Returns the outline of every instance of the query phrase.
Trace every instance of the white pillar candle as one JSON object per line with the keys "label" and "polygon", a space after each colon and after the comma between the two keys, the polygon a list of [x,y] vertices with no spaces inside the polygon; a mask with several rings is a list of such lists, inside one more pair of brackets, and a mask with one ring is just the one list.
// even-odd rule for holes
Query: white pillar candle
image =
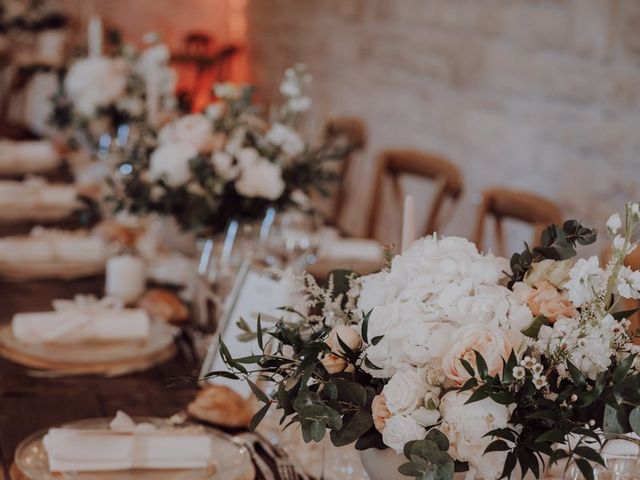
{"label": "white pillar candle", "polygon": [[102,55],[102,51],[103,31],[101,18],[96,15],[92,15],[89,21],[88,28],[88,53],[89,57],[98,57]]}
{"label": "white pillar candle", "polygon": [[404,253],[413,243],[416,239],[415,214],[415,201],[411,195],[406,195],[404,202],[403,215],[401,246],[401,253]]}
{"label": "white pillar candle", "polygon": [[140,258],[130,255],[121,255],[110,258],[107,262],[106,267],[106,274],[105,291],[107,296],[112,296],[122,299],[125,303],[130,304],[139,298],[145,290],[146,284],[146,265]]}

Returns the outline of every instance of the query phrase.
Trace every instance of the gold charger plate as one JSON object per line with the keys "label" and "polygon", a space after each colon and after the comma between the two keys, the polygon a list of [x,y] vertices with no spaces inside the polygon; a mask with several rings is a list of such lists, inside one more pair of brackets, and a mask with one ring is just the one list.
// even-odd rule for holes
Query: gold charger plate
{"label": "gold charger plate", "polygon": [[19,281],[45,279],[62,279],[64,280],[96,276],[104,272],[105,266],[105,262],[77,262],[63,261],[57,262],[53,261],[49,262],[24,262],[16,263],[5,261],[0,261],[0,276],[6,280],[15,281]]}
{"label": "gold charger plate", "polygon": [[176,352],[174,340],[175,327],[158,320],[152,320],[149,339],[142,341],[120,342],[87,342],[76,344],[57,344],[49,343],[29,344],[18,341],[14,335],[10,324],[0,327],[0,356],[19,364],[32,368],[61,371],[78,374],[101,373],[108,373],[112,371],[130,371],[150,366],[167,360],[173,356]]}
{"label": "gold charger plate", "polygon": [[[24,440],[16,449],[14,464],[13,480],[255,480],[255,470],[248,451],[232,441],[232,437],[220,431],[210,427],[203,427],[212,440],[212,465],[206,469],[184,469],[162,470],[142,469],[118,471],[92,472],[59,472],[53,473],[49,471],[47,454],[42,442],[44,436],[48,429],[36,433]],[[73,422],[62,425],[62,427],[81,429],[107,428],[112,418],[97,418]],[[167,420],[158,418],[135,418],[135,422],[145,422],[152,423],[158,427],[169,426]]]}

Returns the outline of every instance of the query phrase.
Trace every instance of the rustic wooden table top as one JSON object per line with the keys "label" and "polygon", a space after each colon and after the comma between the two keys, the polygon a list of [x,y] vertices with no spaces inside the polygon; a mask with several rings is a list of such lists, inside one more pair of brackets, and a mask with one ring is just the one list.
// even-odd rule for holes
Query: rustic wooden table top
{"label": "rustic wooden table top", "polygon": [[[197,366],[188,363],[178,355],[172,360],[148,371],[115,378],[106,378],[95,376],[49,379],[35,378],[28,375],[27,369],[0,358],[0,456],[6,474],[13,460],[15,448],[24,438],[37,431],[64,422],[86,418],[112,416],[120,409],[132,415],[167,417],[181,410],[194,397],[195,387],[185,386],[167,388],[171,379],[180,376],[197,375]],[[38,281],[19,283],[0,282],[0,323],[10,322],[14,312],[49,309],[51,300],[58,298],[69,298],[78,293],[94,293],[100,296],[103,283],[102,277],[75,281]]]}
{"label": "rustic wooden table top", "polygon": [[[195,396],[196,386],[184,384],[175,387],[177,377],[198,376],[200,365],[186,360],[179,352],[172,360],[146,371],[113,378],[89,376],[58,378],[39,378],[29,375],[29,369],[0,358],[0,480],[12,478],[9,473],[14,457],[16,447],[29,435],[57,424],[81,419],[113,416],[120,409],[134,416],[168,417],[182,410]],[[50,310],[52,300],[59,298],[70,298],[79,293],[90,293],[103,296],[104,280],[100,277],[69,281],[51,280],[20,282],[0,281],[0,325],[9,323],[16,312],[27,311]],[[0,226],[0,236],[27,233],[31,227],[27,225]]]}

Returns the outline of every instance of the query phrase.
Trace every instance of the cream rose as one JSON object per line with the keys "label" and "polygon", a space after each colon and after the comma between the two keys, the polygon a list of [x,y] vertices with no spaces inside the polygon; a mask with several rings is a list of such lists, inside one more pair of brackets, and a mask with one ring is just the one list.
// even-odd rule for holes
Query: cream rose
{"label": "cream rose", "polygon": [[181,143],[190,145],[200,152],[207,152],[212,150],[214,141],[213,128],[212,122],[204,115],[200,114],[191,114],[182,117],[164,126],[160,131],[158,135],[159,143],[162,145],[170,143]]}
{"label": "cream rose", "polygon": [[362,346],[362,340],[359,334],[353,329],[345,325],[339,325],[331,330],[326,342],[327,346],[331,349],[331,353],[324,355],[321,361],[328,373],[332,374],[347,370],[352,367],[344,357],[345,352],[339,342],[338,338],[353,351],[359,351]]}
{"label": "cream rose", "polygon": [[427,391],[426,379],[414,370],[405,370],[395,374],[385,386],[382,391],[385,397],[387,406],[392,413],[403,415],[409,415],[420,406]]}
{"label": "cream rose", "polygon": [[424,407],[420,407],[410,414],[410,418],[416,421],[420,426],[425,427],[430,427],[436,424],[440,419],[441,415],[438,409],[431,409]]}
{"label": "cream rose", "polygon": [[572,261],[570,260],[558,261],[549,259],[545,259],[540,262],[534,263],[532,267],[528,272],[524,280],[527,285],[534,286],[542,281],[548,281],[556,287],[561,289],[570,278],[569,273],[572,267]]}
{"label": "cream rose", "polygon": [[75,108],[80,114],[90,117],[95,115],[97,108],[108,105],[124,94],[127,82],[127,66],[123,59],[113,59],[105,57],[80,59],[72,65],[67,74],[64,81],[64,88],[71,99]]}
{"label": "cream rose", "polygon": [[525,299],[528,306],[534,316],[544,315],[550,323],[554,323],[559,317],[566,317],[571,318],[577,316],[577,310],[570,300],[551,283],[548,281],[544,280],[535,284],[534,289],[522,283],[514,285],[514,291],[518,297]]}
{"label": "cream rose", "polygon": [[453,342],[449,345],[449,349],[442,361],[442,367],[445,375],[457,385],[461,385],[471,377],[461,364],[460,359],[466,360],[476,370],[476,351],[480,353],[486,362],[489,375],[501,374],[503,367],[503,359],[507,359],[512,351],[519,352],[525,338],[519,331],[477,324],[462,327],[453,333]]}
{"label": "cream rose", "polygon": [[560,317],[575,317],[577,314],[577,310],[568,298],[562,293],[558,291],[554,285],[546,281],[541,281],[535,285],[534,290],[528,300],[528,304],[533,314],[537,316],[542,315],[548,318],[551,323],[555,322]]}
{"label": "cream rose", "polygon": [[339,373],[346,370],[348,365],[347,360],[333,353],[329,353],[324,355],[321,359],[322,364],[329,374],[334,374]]}
{"label": "cream rose", "polygon": [[331,330],[327,339],[326,343],[332,351],[339,354],[343,354],[344,351],[338,340],[338,338],[353,351],[359,351],[362,346],[362,339],[358,333],[351,327],[344,325],[338,325]]}
{"label": "cream rose", "polygon": [[398,453],[402,453],[405,444],[411,441],[424,438],[426,434],[426,429],[415,420],[413,418],[400,415],[392,415],[387,421],[382,433],[383,440],[384,444],[393,449]]}
{"label": "cream rose", "polygon": [[384,394],[380,394],[373,398],[371,409],[372,409],[372,415],[375,428],[380,432],[384,430],[387,421],[392,415],[387,406],[385,399]]}
{"label": "cream rose", "polygon": [[470,397],[473,392],[466,392],[450,391],[441,398],[440,411],[442,418],[440,429],[450,441],[449,453],[457,460],[469,462],[470,467],[476,471],[477,477],[488,479],[498,478],[503,468],[506,452],[492,452],[485,455],[484,450],[493,439],[484,435],[494,429],[507,427],[510,416],[510,411],[508,407],[501,405],[488,398],[468,404],[464,404]]}
{"label": "cream rose", "polygon": [[189,166],[189,160],[197,156],[197,151],[192,145],[179,143],[171,143],[158,147],[152,154],[150,160],[149,173],[151,180],[158,180],[162,178],[172,187],[177,187],[183,185],[189,181],[191,177],[191,172]]}

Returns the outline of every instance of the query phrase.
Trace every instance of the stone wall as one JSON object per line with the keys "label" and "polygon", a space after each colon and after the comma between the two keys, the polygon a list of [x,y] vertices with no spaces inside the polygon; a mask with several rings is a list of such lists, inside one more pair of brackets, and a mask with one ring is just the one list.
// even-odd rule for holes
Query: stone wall
{"label": "stone wall", "polygon": [[601,225],[612,210],[620,207],[626,199],[640,199],[640,0],[250,0],[247,8],[250,55],[253,74],[267,97],[276,95],[278,78],[285,66],[297,61],[306,63],[315,77],[314,91],[316,124],[329,114],[357,114],[367,120],[371,139],[368,151],[358,160],[358,182],[345,223],[359,230],[369,198],[371,166],[375,152],[387,147],[407,146],[444,153],[460,166],[465,175],[466,195],[447,231],[469,235],[479,194],[486,186],[503,185],[539,192],[556,200],[568,216]]}

